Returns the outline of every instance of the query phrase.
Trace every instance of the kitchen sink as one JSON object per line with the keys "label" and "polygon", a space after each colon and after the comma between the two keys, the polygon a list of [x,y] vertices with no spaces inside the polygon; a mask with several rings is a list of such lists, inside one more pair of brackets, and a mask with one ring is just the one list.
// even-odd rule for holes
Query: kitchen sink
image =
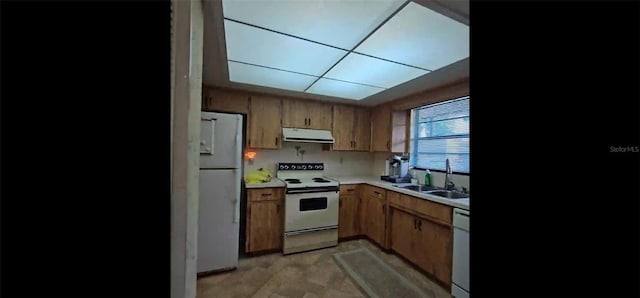
{"label": "kitchen sink", "polygon": [[422,192],[427,194],[434,195],[442,197],[449,199],[460,199],[469,198],[469,195],[467,194],[454,191],[442,190],[436,190],[434,191],[430,191]]}
{"label": "kitchen sink", "polygon": [[469,198],[469,194],[456,191],[443,190],[443,188],[435,186],[415,185],[393,185],[393,186],[425,194],[429,194],[449,199],[464,199]]}
{"label": "kitchen sink", "polygon": [[401,185],[394,185],[394,186],[405,189],[419,192],[432,191],[437,190],[441,190],[441,188],[435,186],[415,185],[399,186]]}

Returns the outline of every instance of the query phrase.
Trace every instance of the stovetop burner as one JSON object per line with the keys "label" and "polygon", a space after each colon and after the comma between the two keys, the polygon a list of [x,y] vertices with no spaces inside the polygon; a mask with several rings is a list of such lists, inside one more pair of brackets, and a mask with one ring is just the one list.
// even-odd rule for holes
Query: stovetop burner
{"label": "stovetop burner", "polygon": [[326,183],[330,182],[330,181],[323,178],[314,178],[312,179],[314,182],[321,183]]}
{"label": "stovetop burner", "polygon": [[286,182],[293,184],[299,184],[302,182],[298,179],[295,179],[291,178],[289,179],[285,179]]}

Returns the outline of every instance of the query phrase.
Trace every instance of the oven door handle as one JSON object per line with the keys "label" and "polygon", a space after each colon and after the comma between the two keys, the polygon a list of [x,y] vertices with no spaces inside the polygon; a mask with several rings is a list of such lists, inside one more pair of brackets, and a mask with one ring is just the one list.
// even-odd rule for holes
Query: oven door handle
{"label": "oven door handle", "polygon": [[288,189],[286,190],[286,194],[294,194],[309,193],[328,192],[338,192],[340,188],[336,187],[327,187],[329,188],[313,189]]}
{"label": "oven door handle", "polygon": [[335,226],[331,226],[329,227],[325,227],[309,229],[291,232],[286,232],[284,233],[286,237],[293,236],[303,234],[311,232],[314,232],[326,230],[336,229],[339,227]]}

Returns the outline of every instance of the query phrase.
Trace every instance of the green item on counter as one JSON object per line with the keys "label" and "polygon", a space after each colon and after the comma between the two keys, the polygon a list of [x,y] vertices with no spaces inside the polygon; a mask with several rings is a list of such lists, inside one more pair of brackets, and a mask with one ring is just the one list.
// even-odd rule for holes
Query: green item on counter
{"label": "green item on counter", "polygon": [[429,170],[427,169],[426,168],[425,175],[425,180],[424,184],[427,186],[430,186],[431,184],[431,175]]}
{"label": "green item on counter", "polygon": [[266,182],[270,182],[272,177],[271,173],[263,168],[259,168],[258,170],[252,171],[246,174],[245,181],[248,184],[253,184]]}

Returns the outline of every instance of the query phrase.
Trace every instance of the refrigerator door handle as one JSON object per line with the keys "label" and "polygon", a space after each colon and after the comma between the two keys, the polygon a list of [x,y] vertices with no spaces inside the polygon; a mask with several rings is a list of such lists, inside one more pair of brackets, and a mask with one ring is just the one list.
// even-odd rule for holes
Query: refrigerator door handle
{"label": "refrigerator door handle", "polygon": [[235,171],[235,188],[237,191],[235,196],[232,200],[234,210],[233,223],[238,223],[240,219],[240,212],[239,201],[241,196],[242,164],[242,129],[243,127],[242,116],[238,115],[236,117],[237,122],[236,131],[235,141],[236,145],[236,154],[235,159],[237,163],[237,168]]}
{"label": "refrigerator door handle", "polygon": [[238,223],[239,222],[240,212],[238,204],[238,200],[236,199],[232,199],[234,211],[233,221],[231,222],[236,223]]}

